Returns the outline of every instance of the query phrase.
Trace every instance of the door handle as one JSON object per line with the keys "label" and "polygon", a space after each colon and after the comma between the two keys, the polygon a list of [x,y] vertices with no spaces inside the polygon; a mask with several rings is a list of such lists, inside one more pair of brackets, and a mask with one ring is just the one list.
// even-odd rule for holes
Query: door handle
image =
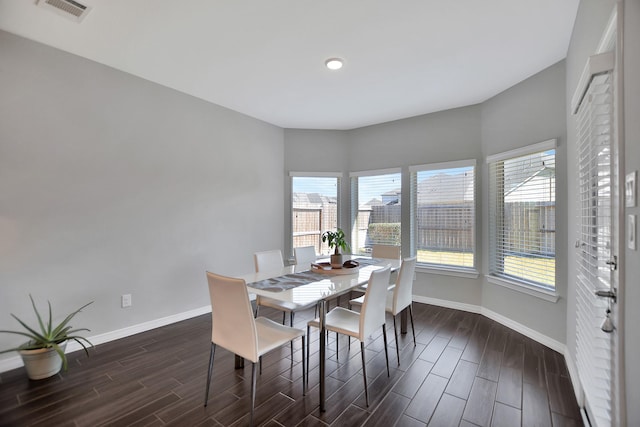
{"label": "door handle", "polygon": [[615,304],[617,301],[617,293],[614,287],[609,290],[608,289],[596,290],[595,291],[595,295],[599,297],[608,298],[612,300]]}

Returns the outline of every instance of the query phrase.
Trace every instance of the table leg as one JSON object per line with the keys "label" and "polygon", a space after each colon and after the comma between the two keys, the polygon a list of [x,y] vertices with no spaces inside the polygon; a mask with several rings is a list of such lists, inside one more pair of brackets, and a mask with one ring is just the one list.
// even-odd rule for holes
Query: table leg
{"label": "table leg", "polygon": [[238,355],[235,355],[235,369],[240,369],[244,368],[244,358]]}
{"label": "table leg", "polygon": [[318,305],[320,326],[319,345],[319,407],[321,412],[325,412],[325,371],[326,349],[326,332],[325,328],[326,324],[326,304],[325,300],[319,300]]}
{"label": "table leg", "polygon": [[408,307],[401,311],[400,316],[401,317],[400,324],[400,328],[401,334],[406,334],[407,332],[408,309]]}

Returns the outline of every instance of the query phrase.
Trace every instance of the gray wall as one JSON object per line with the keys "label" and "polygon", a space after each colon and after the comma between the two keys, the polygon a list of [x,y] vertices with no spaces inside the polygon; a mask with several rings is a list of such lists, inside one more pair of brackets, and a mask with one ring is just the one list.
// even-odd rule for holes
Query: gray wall
{"label": "gray wall", "polygon": [[[343,173],[345,177],[348,176],[348,165],[344,147],[347,143],[347,134],[343,131],[309,130],[285,129],[284,136],[285,192],[285,212],[291,212],[291,180],[288,172],[332,172]],[[349,229],[348,224],[348,209],[341,204],[341,194],[338,198],[339,220],[339,225],[346,233]],[[290,233],[286,231],[283,256],[293,258],[293,251]],[[348,179],[343,179],[339,190],[342,195],[347,195],[349,191]],[[285,215],[285,230],[291,230],[291,215]]]}
{"label": "gray wall", "polygon": [[[640,425],[640,408],[637,403],[640,399],[640,366],[636,363],[640,348],[640,336],[636,328],[640,321],[640,279],[640,252],[627,249],[624,241],[621,256],[621,268],[626,279],[619,306],[624,312],[621,332],[626,363],[624,377],[626,392],[627,426]],[[625,147],[624,160],[624,168],[626,172],[640,170],[640,78],[640,0],[626,0],[624,4],[623,58]],[[616,1],[582,0],[577,16],[567,57],[567,99],[570,101],[587,58],[595,52]],[[575,274],[571,266],[568,272],[569,298],[567,322],[567,337],[568,357],[575,359],[576,332],[575,311]],[[575,117],[567,113],[568,151],[572,158],[576,145]],[[571,219],[576,211],[575,199],[569,198],[569,216]],[[570,228],[567,241],[570,248],[577,237]],[[640,207],[625,208],[625,214],[640,214]],[[575,161],[567,164],[569,177],[575,175]],[[573,250],[568,250],[568,259],[570,267],[575,261],[575,254]]]}
{"label": "gray wall", "polygon": [[[557,303],[550,302],[488,282],[484,279],[482,290],[482,306],[524,325],[562,343],[565,341],[566,298],[567,294],[566,273],[567,269],[566,256],[567,204],[566,171],[565,166],[567,162],[566,149],[565,98],[565,64],[563,60],[487,101],[482,104],[482,149],[484,157],[554,138],[557,138],[556,161],[556,290],[561,298]],[[479,223],[483,230],[482,249],[482,272],[488,272],[489,237],[488,222],[488,206],[485,205],[482,211],[484,220]],[[485,201],[488,197],[488,178],[487,165],[483,164],[484,168],[482,192]]]}
{"label": "gray wall", "polygon": [[[95,301],[74,324],[90,328],[93,336],[209,305],[205,269],[233,275],[253,270],[253,251],[283,246],[284,189],[282,184],[284,165],[283,130],[248,117],[81,58],[0,31],[0,209],[0,329],[16,329],[17,324],[8,313],[33,321],[28,298],[29,292],[45,306],[48,298],[59,316],[89,301]],[[0,333],[0,349],[22,342],[19,338]],[[128,309],[120,309],[120,295],[131,292],[134,305]]]}
{"label": "gray wall", "polygon": [[[565,343],[566,295],[566,261],[563,255],[566,251],[566,175],[563,166],[566,161],[565,99],[565,66],[563,60],[482,104],[440,112],[348,131],[343,134],[332,132],[323,134],[328,141],[322,141],[325,147],[335,147],[335,142],[346,143],[347,171],[358,171],[400,167],[406,173],[402,188],[409,189],[408,166],[467,159],[477,159],[477,262],[478,270],[484,275],[487,271],[487,216],[485,202],[487,195],[485,156],[524,146],[552,138],[558,138],[558,199],[557,238],[558,252],[557,285],[561,298],[556,304],[488,283],[483,276],[473,279],[418,272],[414,286],[414,295],[485,308],[519,323],[560,343]],[[322,165],[309,161],[318,150],[318,131],[285,131],[285,152],[296,148],[296,156],[286,155],[285,169],[298,171],[311,164],[315,172]],[[403,230],[403,253],[409,253],[409,230],[407,226]],[[404,191],[402,204],[409,204],[409,191]],[[409,224],[408,213],[405,209],[403,223]],[[343,212],[342,217],[349,221],[348,212]]]}
{"label": "gray wall", "polygon": [[[372,170],[393,167],[401,167],[403,171],[403,189],[409,190],[408,166],[459,160],[476,159],[481,167],[481,106],[475,105],[368,127],[350,131],[348,153],[350,171]],[[414,287],[414,295],[479,306],[480,305],[481,288],[479,279],[469,279],[417,271]],[[403,227],[403,253],[409,254],[409,227]],[[409,210],[403,209],[403,224],[410,224]],[[409,191],[403,191],[402,204],[409,206]],[[482,206],[482,195],[478,191],[476,195],[478,206]],[[475,224],[481,224],[482,219],[478,211]],[[480,241],[476,232],[476,242]]]}
{"label": "gray wall", "polygon": [[[8,312],[32,319],[26,297],[30,291],[40,302],[49,298],[61,314],[91,299],[96,301],[78,320],[95,335],[204,306],[208,301],[204,275],[205,268],[235,275],[252,269],[251,252],[276,247],[288,248],[289,171],[342,171],[400,167],[406,172],[408,165],[472,158],[478,159],[478,267],[486,273],[486,206],[486,155],[551,138],[560,138],[558,191],[567,196],[567,176],[574,176],[575,130],[567,106],[587,56],[594,51],[614,2],[610,0],[582,0],[565,66],[562,62],[480,105],[427,115],[346,132],[284,130],[57,50],[0,31],[0,285],[0,329],[16,327]],[[488,284],[482,277],[475,280],[419,273],[415,287],[418,295],[483,306],[568,345],[571,351],[575,343],[573,251],[568,249],[575,238],[569,225],[576,206],[569,196],[557,223],[565,236],[557,238],[559,257],[558,288],[563,298],[555,305]],[[640,170],[640,36],[640,0],[625,1],[625,92],[626,170]],[[625,250],[625,340],[628,425],[640,424],[640,408],[632,403],[640,401],[640,367],[634,362],[640,350],[640,340],[633,326],[640,323],[639,251]],[[121,293],[133,293],[133,307],[125,310],[119,308]],[[17,342],[0,334],[0,349]],[[348,208],[343,206],[342,222],[349,224]],[[261,206],[261,216],[255,216],[255,205]],[[348,178],[341,189],[348,195]],[[566,116],[566,128],[557,115]],[[640,214],[638,206],[626,212]]]}
{"label": "gray wall", "polygon": [[[625,172],[640,171],[640,13],[640,0],[630,0],[625,2],[624,27],[624,50],[625,132]],[[624,273],[626,278],[626,285],[623,297],[625,309],[624,349],[626,364],[625,377],[626,381],[627,425],[640,425],[640,365],[637,361],[640,350],[640,334],[637,327],[640,323],[640,249],[633,251],[625,247]],[[627,214],[636,214],[636,233],[640,233],[640,200],[635,208],[625,208],[625,219]]]}

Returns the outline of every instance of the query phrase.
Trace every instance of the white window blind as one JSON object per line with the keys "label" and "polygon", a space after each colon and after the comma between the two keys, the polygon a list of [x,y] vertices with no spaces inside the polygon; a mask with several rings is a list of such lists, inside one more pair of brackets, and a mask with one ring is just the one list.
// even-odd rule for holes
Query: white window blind
{"label": "white window blind", "polygon": [[611,289],[612,272],[607,262],[611,260],[612,223],[611,198],[611,147],[613,110],[612,93],[612,72],[593,77],[578,111],[577,123],[578,127],[578,237],[576,304],[577,321],[576,327],[577,367],[591,416],[596,418],[593,424],[599,426],[613,426],[611,386],[613,375],[611,350],[616,334],[607,334],[600,329],[607,309],[607,300],[594,297],[594,289]]}
{"label": "white window blind", "polygon": [[411,167],[412,207],[411,211],[413,240],[418,263],[427,266],[461,269],[474,269],[475,237],[475,160],[468,161],[452,162]]}
{"label": "white window blind", "polygon": [[314,246],[317,254],[328,255],[330,251],[326,243],[322,242],[321,236],[324,231],[338,229],[338,193],[340,178],[336,176],[297,176],[292,174],[292,208],[291,212],[292,218],[292,248],[307,246]]}
{"label": "white window blind", "polygon": [[351,173],[352,185],[352,221],[353,225],[352,232],[352,254],[370,254],[373,244],[401,245],[401,172],[397,169],[391,170]]}
{"label": "white window blind", "polygon": [[489,204],[490,212],[490,274],[504,279],[549,290],[555,290],[555,140],[488,158],[490,178]]}

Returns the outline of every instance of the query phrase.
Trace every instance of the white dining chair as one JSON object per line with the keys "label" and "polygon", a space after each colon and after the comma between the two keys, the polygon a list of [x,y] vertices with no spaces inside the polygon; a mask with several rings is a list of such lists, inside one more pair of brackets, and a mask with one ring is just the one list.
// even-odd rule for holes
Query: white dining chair
{"label": "white dining chair", "polygon": [[[416,346],[416,341],[414,324],[412,312],[412,294],[414,275],[416,264],[416,257],[412,257],[404,259],[397,277],[396,283],[394,288],[387,291],[385,311],[393,316],[394,331],[398,365],[400,365],[399,343],[398,336],[398,331],[396,323],[396,319],[398,314],[408,307],[413,335],[414,346]],[[354,299],[349,302],[349,308],[356,305],[361,306],[364,304],[364,296]]]}
{"label": "white dining chair", "polygon": [[[267,297],[256,295],[256,302],[255,317],[258,317],[259,311],[259,307],[268,307],[283,312],[282,324],[286,324],[286,314],[289,313],[290,319],[290,326],[293,327],[295,314],[296,311],[303,310],[315,306],[315,303],[302,306],[294,303],[282,301]],[[261,272],[280,271],[284,266],[282,254],[280,250],[268,250],[254,253],[255,272]],[[293,364],[293,344],[291,344],[291,358]]]}
{"label": "white dining chair", "polygon": [[[390,259],[401,260],[401,246],[397,245],[393,245],[375,244],[372,248],[372,258],[377,258]],[[395,284],[397,277],[397,273],[392,271],[390,278],[390,283],[391,285]]]}
{"label": "white dining chair", "polygon": [[216,346],[220,346],[252,362],[251,399],[251,413],[250,424],[253,425],[256,388],[257,363],[263,355],[299,337],[302,338],[303,395],[306,389],[306,371],[304,355],[305,343],[305,331],[282,325],[263,317],[254,318],[245,281],[241,279],[227,277],[207,272],[207,277],[212,310],[212,330],[210,356],[205,395],[204,407],[207,406]]}
{"label": "white dining chair", "polygon": [[254,256],[255,272],[265,272],[276,271],[280,270],[284,267],[284,263],[281,250],[277,249],[278,250],[271,250],[255,252]]}
{"label": "white dining chair", "polygon": [[[341,307],[336,307],[326,314],[325,323],[326,330],[358,339],[360,341],[362,365],[366,406],[369,406],[366,370],[365,349],[365,342],[378,328],[382,327],[388,377],[390,375],[388,361],[387,338],[385,320],[385,301],[390,272],[390,266],[372,272],[369,281],[363,300],[361,313]],[[307,359],[309,359],[309,336],[311,327],[320,328],[320,319],[315,319],[307,323]]]}
{"label": "white dining chair", "polygon": [[[393,259],[400,260],[401,247],[397,245],[392,245],[374,244],[372,247],[371,257],[374,259]],[[350,295],[353,296],[353,293],[360,293],[361,298],[366,290],[367,284],[355,288]],[[390,276],[389,289],[392,289],[395,285],[397,274],[396,272],[392,272]]]}
{"label": "white dining chair", "polygon": [[397,245],[392,245],[374,244],[372,247],[372,252],[371,254],[372,258],[396,259],[400,260],[401,251],[401,247]]}
{"label": "white dining chair", "polygon": [[[280,250],[271,250],[267,251],[254,252],[254,263],[256,272],[261,272],[278,271],[283,269],[284,265],[282,254]],[[256,297],[256,304],[255,317],[258,317],[260,306],[270,307],[283,312],[283,318],[282,323],[285,325],[287,312],[291,313],[295,306],[276,300],[258,295]]]}
{"label": "white dining chair", "polygon": [[314,246],[307,246],[303,247],[298,247],[294,248],[294,254],[295,264],[298,265],[309,264],[316,261],[317,256]]}

